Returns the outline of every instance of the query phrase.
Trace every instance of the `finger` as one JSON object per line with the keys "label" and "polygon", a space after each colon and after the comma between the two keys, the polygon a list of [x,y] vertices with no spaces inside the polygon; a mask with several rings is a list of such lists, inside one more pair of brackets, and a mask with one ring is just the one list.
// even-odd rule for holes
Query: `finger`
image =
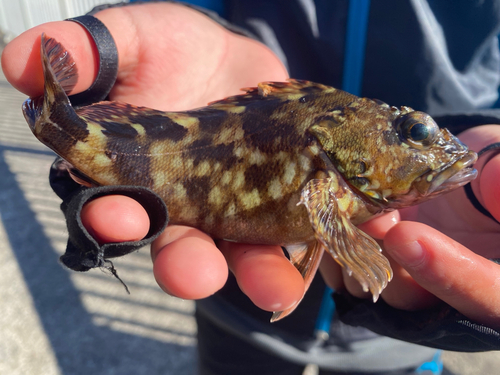
{"label": "finger", "polygon": [[368,221],[359,225],[358,228],[372,237],[376,239],[383,239],[388,230],[390,229],[400,221],[400,216],[399,211],[395,211],[389,212]]}
{"label": "finger", "polygon": [[[395,261],[405,268],[411,277],[421,286],[471,319],[488,325],[500,326],[500,295],[496,292],[499,282],[498,275],[500,271],[500,266],[470,251],[465,247],[436,230],[421,223],[409,222],[401,222],[389,231],[384,240],[385,248]],[[401,296],[408,290],[401,289]]]}
{"label": "finger", "polygon": [[440,302],[439,298],[438,298],[418,284],[404,268],[390,257],[386,251],[386,255],[390,262],[393,273],[393,277],[384,290],[381,295],[385,302],[395,308],[405,310],[416,310],[428,308],[434,306]]}
{"label": "finger", "polygon": [[[500,184],[499,174],[500,172],[500,155],[497,155],[491,159],[488,159],[491,154],[487,153],[482,158],[481,156],[475,166],[480,173],[479,177],[471,183],[475,195],[482,205],[498,220],[500,220],[500,213],[499,192],[498,188]],[[483,125],[467,130],[460,135],[460,139],[464,141],[470,148],[478,152],[485,147],[493,143],[500,142],[500,125]]]}
{"label": "finger", "polygon": [[334,290],[339,291],[344,289],[344,284],[342,270],[341,266],[340,266],[329,253],[325,253],[322,258],[319,268],[319,270],[326,284],[327,285]]}
{"label": "finger", "polygon": [[231,270],[234,274],[240,288],[252,301],[258,307],[267,311],[279,311],[284,310],[294,305],[304,296],[304,282],[300,274],[287,259],[280,246],[274,246],[239,244],[222,241],[219,246],[225,257]]}
{"label": "finger", "polygon": [[223,287],[227,279],[228,269],[225,259],[209,236],[196,229],[183,226],[169,226],[152,245],[153,272],[156,280],[162,289],[169,294],[185,299],[198,299],[205,298],[213,294]]}
{"label": "finger", "polygon": [[145,237],[149,231],[150,223],[149,217],[146,211],[140,204],[131,198],[125,196],[113,195],[98,198],[88,203],[83,207],[81,215],[83,225],[94,238],[100,243],[120,242],[131,241],[137,241]]}
{"label": "finger", "polygon": [[479,187],[481,201],[484,207],[500,222],[500,154],[490,160],[483,168],[480,176]]}
{"label": "finger", "polygon": [[[58,21],[40,25],[26,31],[11,41],[4,49],[2,56],[2,68],[6,78],[15,88],[29,96],[34,97],[43,94],[43,78],[40,54],[40,48],[41,34],[44,33],[49,37],[55,38],[69,53],[75,62],[78,74],[78,81],[70,94],[79,93],[89,88],[97,76],[99,64],[99,56],[94,41],[88,32],[80,25],[74,22],[66,21]],[[137,65],[138,45],[131,42],[136,39],[135,30],[132,19],[124,9],[114,8],[97,13],[95,17],[101,20],[109,30],[115,42],[119,57],[119,71],[122,75],[127,74],[127,70],[132,66]]]}

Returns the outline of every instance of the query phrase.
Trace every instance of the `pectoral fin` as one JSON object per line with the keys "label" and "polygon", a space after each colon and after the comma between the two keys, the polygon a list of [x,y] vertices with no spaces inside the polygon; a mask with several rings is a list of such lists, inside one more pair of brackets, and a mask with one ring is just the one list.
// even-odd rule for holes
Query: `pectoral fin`
{"label": "pectoral fin", "polygon": [[[305,286],[304,295],[308,289],[316,273],[324,251],[323,246],[316,241],[312,243],[295,246],[287,246],[286,249],[290,256],[290,261],[297,269],[301,274],[304,280]],[[296,304],[286,310],[274,312],[271,319],[271,323],[277,321],[287,316],[294,311],[301,301],[300,299]]]}
{"label": "pectoral fin", "polygon": [[317,239],[329,252],[340,265],[346,268],[350,275],[352,274],[362,286],[364,291],[370,291],[375,302],[392,277],[392,271],[388,260],[382,253],[377,242],[353,225],[349,218],[350,205],[353,200],[351,191],[333,176],[329,178],[311,180],[303,189],[300,202],[306,206]]}

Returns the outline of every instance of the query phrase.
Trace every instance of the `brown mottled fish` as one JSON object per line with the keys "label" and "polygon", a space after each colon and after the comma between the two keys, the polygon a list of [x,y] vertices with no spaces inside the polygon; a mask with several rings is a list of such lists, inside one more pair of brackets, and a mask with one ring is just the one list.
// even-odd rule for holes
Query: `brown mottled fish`
{"label": "brown mottled fish", "polygon": [[[477,175],[472,166],[477,156],[447,130],[439,128],[430,115],[405,107],[397,108],[376,100],[361,98],[325,85],[299,80],[260,83],[257,88],[245,88],[246,93],[210,103],[207,107],[181,112],[166,112],[115,102],[102,102],[76,109],[72,107],[66,94],[74,85],[78,73],[71,57],[55,39],[42,37],[41,52],[45,82],[44,97],[28,99],[23,106],[24,115],[35,136],[68,162],[88,182],[94,185],[131,185],[148,187],[161,196],[169,210],[170,223],[194,226],[215,238],[246,243],[279,245],[286,248],[295,267],[300,271],[308,287],[316,272],[324,249],[371,293],[375,302],[392,277],[390,265],[376,241],[355,226],[380,213],[416,204],[466,184]],[[294,308],[274,313],[272,320],[280,319],[292,312]]]}

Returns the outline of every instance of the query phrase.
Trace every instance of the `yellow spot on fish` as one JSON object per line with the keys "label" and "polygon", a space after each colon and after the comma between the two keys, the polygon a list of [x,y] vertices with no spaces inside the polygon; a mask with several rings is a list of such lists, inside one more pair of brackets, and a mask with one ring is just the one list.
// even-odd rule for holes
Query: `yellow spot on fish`
{"label": "yellow spot on fish", "polygon": [[244,193],[239,196],[239,200],[242,205],[244,209],[248,210],[260,205],[261,201],[261,199],[257,188],[255,188],[249,193]]}
{"label": "yellow spot on fish", "polygon": [[277,199],[281,197],[282,195],[282,187],[281,183],[278,178],[274,178],[270,183],[268,188],[268,192],[269,196],[273,198],[273,199]]}
{"label": "yellow spot on fish", "polygon": [[180,156],[182,155],[173,155],[170,161],[171,164],[174,169],[182,169],[184,165],[184,162],[182,157]]}
{"label": "yellow spot on fish", "polygon": [[222,176],[221,181],[222,184],[225,185],[229,184],[231,182],[232,178],[232,172],[230,171],[225,171]]}
{"label": "yellow spot on fish", "polygon": [[142,136],[146,134],[145,130],[143,126],[139,124],[131,124],[131,128],[132,126],[137,132],[140,136]]}
{"label": "yellow spot on fish", "polygon": [[210,171],[211,167],[210,162],[205,160],[199,163],[195,171],[196,176],[201,177],[206,175],[210,173]]}
{"label": "yellow spot on fish", "polygon": [[311,169],[311,159],[305,155],[299,155],[299,165],[302,171],[307,171],[308,173]]}
{"label": "yellow spot on fish", "polygon": [[291,184],[295,176],[296,172],[296,163],[291,161],[286,165],[284,172],[284,183],[287,184]]}
{"label": "yellow spot on fish", "polygon": [[244,138],[245,133],[241,126],[240,126],[236,128],[234,132],[234,140],[239,140]]}
{"label": "yellow spot on fish", "polygon": [[233,129],[229,127],[224,127],[214,138],[214,144],[225,144],[229,143],[233,141],[234,135],[234,131]]}
{"label": "yellow spot on fish", "polygon": [[[393,164],[391,163],[390,162],[386,168],[385,168],[384,172],[387,176],[389,173],[393,168]],[[390,182],[389,180],[388,182]]]}
{"label": "yellow spot on fish", "polygon": [[166,185],[167,181],[167,177],[166,172],[162,171],[158,171],[158,172],[154,174],[154,189],[156,190],[158,189],[159,190],[164,186]]}
{"label": "yellow spot on fish", "polygon": [[244,112],[246,108],[245,106],[227,106],[229,107],[225,108],[226,111],[231,113],[240,114]]}
{"label": "yellow spot on fish", "polygon": [[185,160],[185,170],[187,171],[191,171],[193,169],[194,163],[194,159],[190,158],[189,158]]}
{"label": "yellow spot on fish", "polygon": [[239,146],[241,147],[237,147],[234,151],[234,155],[240,158],[241,157],[243,156],[245,150],[244,150],[243,146]]}
{"label": "yellow spot on fish", "polygon": [[175,183],[173,186],[173,190],[176,197],[178,198],[182,198],[187,196],[187,192],[185,187],[184,187],[182,183]]}
{"label": "yellow spot on fish", "polygon": [[78,141],[75,145],[74,148],[78,153],[86,154],[93,153],[94,149],[92,148],[90,143]]}
{"label": "yellow spot on fish", "polygon": [[223,203],[223,198],[222,193],[219,187],[217,186],[216,186],[210,190],[208,197],[208,203],[218,207]]}
{"label": "yellow spot on fish", "polygon": [[213,172],[218,172],[221,168],[221,164],[220,162],[216,162],[213,166]]}
{"label": "yellow spot on fish", "polygon": [[236,191],[243,187],[245,182],[245,178],[244,171],[240,170],[238,171],[237,171],[233,181],[233,189]]}
{"label": "yellow spot on fish", "polygon": [[261,152],[259,152],[261,151],[257,149],[251,153],[248,162],[249,160],[250,164],[260,165],[264,163],[267,160],[266,155]]}
{"label": "yellow spot on fish", "polygon": [[98,166],[102,168],[108,167],[112,165],[112,160],[105,155],[100,153],[96,153],[94,157],[94,163]]}
{"label": "yellow spot on fish", "polygon": [[432,181],[434,176],[431,174],[430,174],[426,177],[426,181],[429,182],[431,182]]}
{"label": "yellow spot on fish", "polygon": [[310,150],[313,155],[318,155],[320,151],[319,147],[317,147],[319,146],[315,144],[309,147]]}
{"label": "yellow spot on fish", "polygon": [[279,151],[274,157],[274,160],[283,162],[284,161],[289,157],[289,154],[283,151]]}
{"label": "yellow spot on fish", "polygon": [[332,192],[337,192],[339,189],[338,181],[337,178],[330,178],[329,183],[329,189],[332,190],[334,191]]}
{"label": "yellow spot on fish", "polygon": [[368,190],[364,193],[376,199],[379,199],[380,197],[380,196],[377,192],[370,190]]}
{"label": "yellow spot on fish", "polygon": [[351,201],[351,197],[348,195],[343,195],[342,197],[337,199],[338,206],[340,211],[342,212],[346,212],[348,209]]}
{"label": "yellow spot on fish", "polygon": [[189,116],[184,114],[176,113],[170,113],[168,116],[169,118],[178,124],[184,127],[189,128],[199,124],[199,119],[195,117]]}

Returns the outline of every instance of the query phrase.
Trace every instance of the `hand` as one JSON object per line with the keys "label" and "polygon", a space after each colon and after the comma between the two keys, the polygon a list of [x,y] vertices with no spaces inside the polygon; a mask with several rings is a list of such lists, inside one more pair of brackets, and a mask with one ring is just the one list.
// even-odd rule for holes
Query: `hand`
{"label": "hand", "polygon": [[[276,56],[260,43],[231,33],[198,12],[179,5],[158,3],[109,9],[95,15],[108,27],[116,42],[119,54],[119,72],[117,81],[110,95],[111,99],[163,110],[183,110],[206,105],[210,101],[239,93],[242,87],[254,86],[259,82],[269,80],[284,81],[287,77],[286,70]],[[211,238],[196,229],[170,225],[152,246],[155,279],[166,292],[184,299],[204,298],[214,293],[225,284],[229,268],[234,272],[241,288],[257,306],[270,311],[285,309],[301,298],[304,290],[304,284],[299,274],[287,260],[278,246],[253,246],[221,242],[218,249]],[[4,49],[2,63],[5,75],[11,84],[25,94],[36,97],[43,93],[43,84],[39,51],[40,37],[43,32],[57,40],[72,54],[80,75],[74,93],[83,91],[91,85],[97,73],[97,56],[93,42],[81,26],[72,22],[53,22],[36,27],[19,36]],[[137,202],[123,196],[109,196],[93,201],[83,209],[82,218],[86,227],[100,242],[130,241],[141,239],[149,229],[148,216]]]}
{"label": "hand", "polygon": [[[500,267],[486,258],[500,258],[500,225],[476,210],[466,197],[462,188],[451,193],[420,205],[400,211],[402,220],[413,220],[398,222],[397,216],[381,221],[377,219],[363,225],[363,229],[376,238],[383,239],[384,253],[390,258],[394,273],[394,278],[382,294],[382,298],[393,307],[409,310],[420,309],[434,305],[442,300],[473,320],[494,327],[500,327],[500,298],[497,289],[500,284]],[[500,222],[500,155],[496,156],[483,166],[486,155],[475,164],[480,174],[472,184],[473,190],[480,203]],[[500,125],[486,125],[470,129],[459,137],[474,150],[478,151],[490,144],[500,141]],[[345,286],[353,294],[359,297],[367,297],[357,283],[346,278]],[[329,284],[339,287],[339,281],[330,277]],[[323,276],[330,274],[328,268],[323,267]]]}

